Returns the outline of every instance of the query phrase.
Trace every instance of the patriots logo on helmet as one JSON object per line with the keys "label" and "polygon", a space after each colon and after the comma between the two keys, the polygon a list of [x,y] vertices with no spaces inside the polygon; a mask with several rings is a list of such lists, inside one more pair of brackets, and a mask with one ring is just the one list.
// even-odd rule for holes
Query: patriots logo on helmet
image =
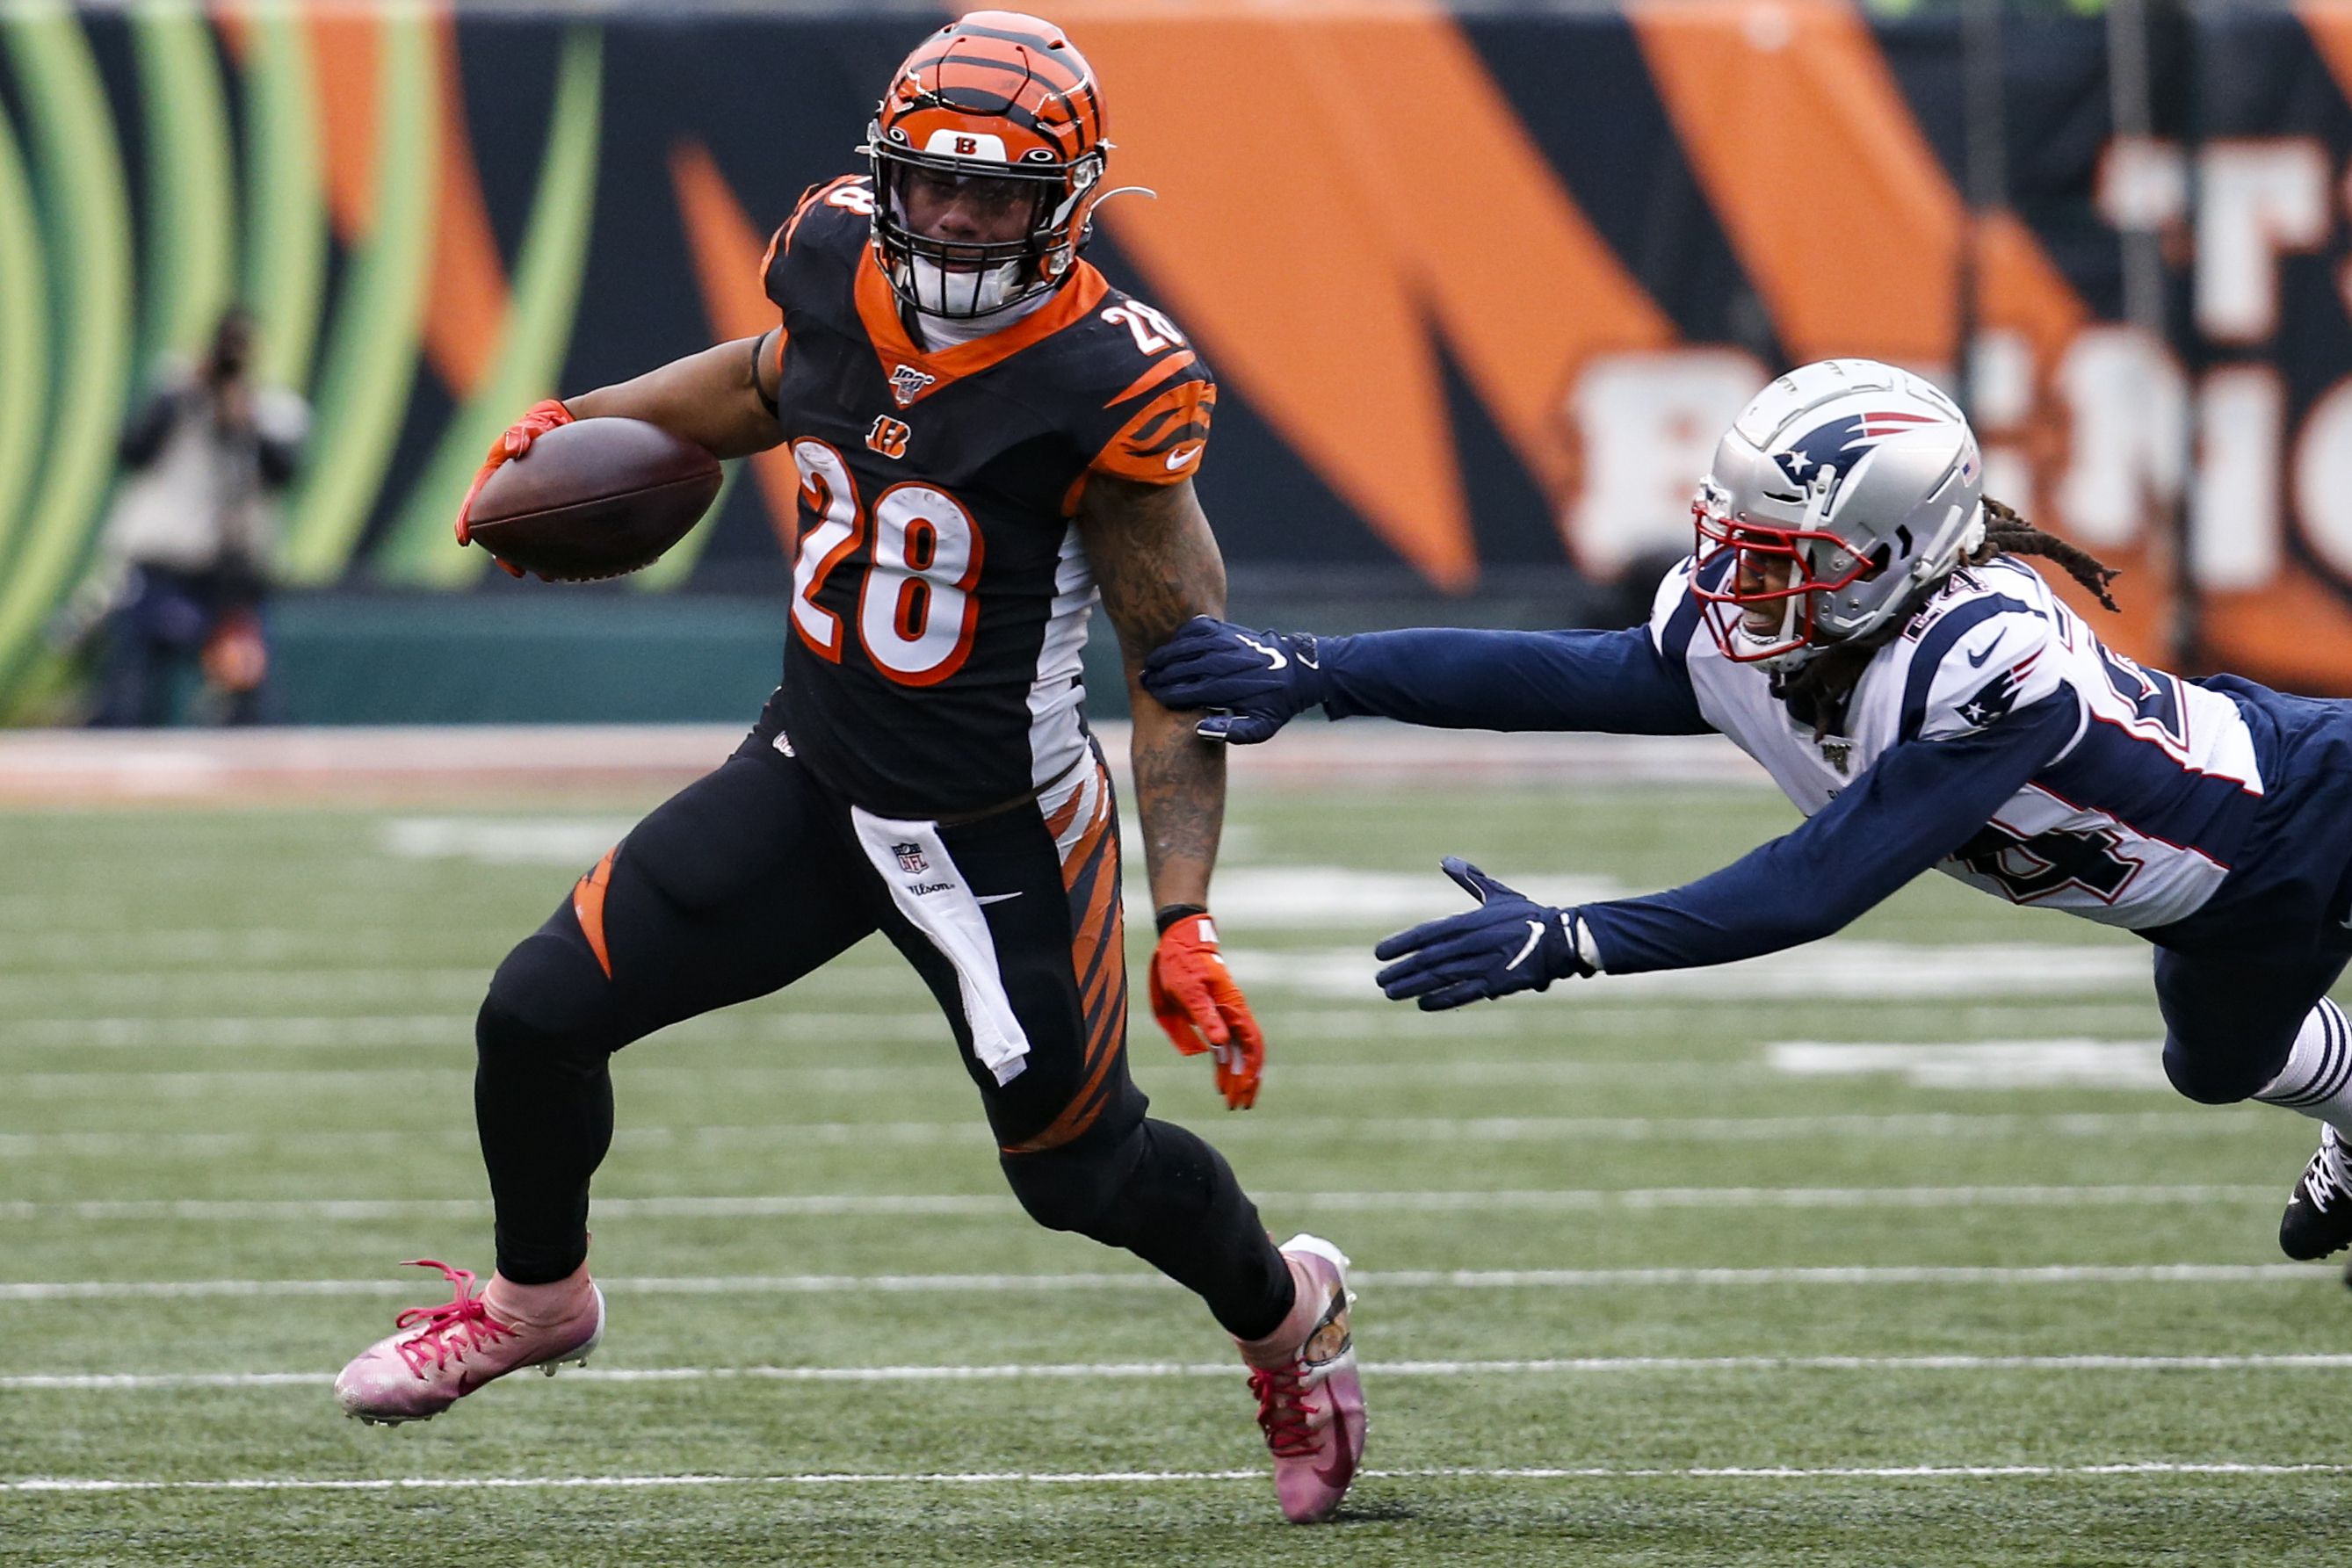
{"label": "patriots logo on helmet", "polygon": [[1908,412],[1887,411],[1840,417],[1809,431],[1784,450],[1772,455],[1772,462],[1800,487],[1817,482],[1820,469],[1833,470],[1832,488],[1849,474],[1857,460],[1847,455],[1865,451],[1886,439],[1923,426],[1941,423],[1936,416]]}

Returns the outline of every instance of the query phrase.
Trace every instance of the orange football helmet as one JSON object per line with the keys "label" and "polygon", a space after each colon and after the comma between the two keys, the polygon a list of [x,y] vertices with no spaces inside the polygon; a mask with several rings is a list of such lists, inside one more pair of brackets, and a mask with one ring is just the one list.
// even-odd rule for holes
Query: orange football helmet
{"label": "orange football helmet", "polygon": [[[1092,68],[1058,26],[1011,10],[972,12],[932,34],[904,60],[878,106],[865,149],[872,162],[875,184],[874,244],[883,270],[900,298],[926,313],[961,319],[986,317],[1059,285],[1085,245],[1108,154],[1101,97]],[[908,216],[918,189],[930,206],[960,202],[977,213],[990,237],[941,237],[918,231]],[[1017,225],[1018,237],[994,237]]]}

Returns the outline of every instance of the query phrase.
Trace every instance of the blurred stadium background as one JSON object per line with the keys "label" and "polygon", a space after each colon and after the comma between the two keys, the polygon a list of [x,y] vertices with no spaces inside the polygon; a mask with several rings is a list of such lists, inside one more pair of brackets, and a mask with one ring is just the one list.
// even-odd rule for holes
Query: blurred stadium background
{"label": "blurred stadium background", "polygon": [[[1238,1376],[1185,1307],[1124,1264],[1017,1217],[919,992],[870,944],[800,989],[632,1049],[598,1245],[617,1311],[604,1375],[497,1391],[426,1428],[383,1434],[331,1419],[324,1382],[414,1290],[388,1269],[402,1255],[484,1259],[482,1188],[464,1117],[471,1011],[488,967],[635,814],[722,755],[776,678],[794,479],[782,454],[740,465],[711,517],[652,572],[595,588],[509,582],[446,530],[479,452],[518,410],[763,326],[758,256],[803,187],[848,168],[877,88],[937,5],[102,7],[0,4],[0,1562],[442,1562],[495,1537],[510,1561],[2288,1563],[2333,1537],[2344,1485],[2342,1299],[2325,1272],[2278,1264],[2269,1233],[2309,1139],[2284,1114],[2190,1108],[2162,1090],[2142,949],[2116,935],[1919,886],[1836,943],[1686,983],[1623,983],[1432,1020],[1376,1002],[1369,943],[1454,901],[1433,861],[1461,852],[1562,897],[1683,881],[1791,820],[1723,748],[1312,728],[1240,760],[1220,914],[1276,1045],[1266,1102],[1235,1119],[1145,1025],[1134,1045],[1156,1103],[1225,1144],[1276,1226],[1328,1227],[1364,1269],[1375,1475],[1336,1536],[1276,1531]],[[1090,256],[1190,329],[1222,379],[1218,432],[1201,482],[1244,618],[1330,631],[1408,623],[1617,624],[1635,618],[1720,426],[1775,368],[1834,352],[1898,360],[1952,383],[1987,438],[1992,493],[2127,570],[2115,642],[2153,662],[2352,694],[2352,3],[1896,5],[1766,0],[1166,3],[1050,5],[1105,78],[1120,184]],[[97,550],[123,415],[160,355],[194,352],[232,299],[255,308],[265,371],[316,405],[269,603],[277,727],[256,732],[80,733],[87,668],[59,632]]]}
{"label": "blurred stadium background", "polygon": [[[2352,690],[2352,406],[2343,170],[2352,141],[2352,5],[1924,5],[1884,11],[1779,0],[1600,5],[1379,3],[1124,5],[1086,0],[1068,9],[1115,99],[1118,180],[1160,193],[1108,204],[1092,256],[1188,327],[1222,377],[1216,454],[1201,481],[1246,612],[1343,627],[1430,616],[1555,625],[1622,619],[1652,558],[1684,542],[1688,491],[1718,429],[1770,370],[1836,352],[1897,360],[1954,384],[1987,438],[1994,494],[2129,570],[2128,652],[2329,690]],[[793,486],[785,455],[741,465],[719,511],[657,570],[602,591],[514,586],[447,542],[446,521],[487,441],[535,396],[595,386],[766,321],[756,261],[800,191],[850,166],[876,89],[935,6],[265,7],[132,6],[85,13],[26,0],[0,24],[0,708],[26,722],[70,716],[76,674],[44,638],[91,559],[125,411],[160,355],[196,352],[225,303],[254,305],[266,376],[313,399],[318,429],[288,508],[273,612],[278,713],[294,723],[734,719],[771,684]]]}

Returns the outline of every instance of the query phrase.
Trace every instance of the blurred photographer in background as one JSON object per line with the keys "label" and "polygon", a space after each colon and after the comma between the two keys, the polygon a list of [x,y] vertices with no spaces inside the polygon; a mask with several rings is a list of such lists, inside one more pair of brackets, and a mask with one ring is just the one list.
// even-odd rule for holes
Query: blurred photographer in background
{"label": "blurred photographer in background", "polygon": [[100,646],[91,724],[101,727],[155,726],[172,722],[186,665],[195,663],[205,687],[195,712],[221,723],[246,724],[260,720],[268,661],[262,618],[279,498],[295,473],[310,421],[308,404],[289,390],[257,385],[252,377],[253,321],[242,308],[224,312],[202,363],[167,367],[127,424],[119,447],[124,471],[102,541],[97,593],[104,610],[97,629]]}

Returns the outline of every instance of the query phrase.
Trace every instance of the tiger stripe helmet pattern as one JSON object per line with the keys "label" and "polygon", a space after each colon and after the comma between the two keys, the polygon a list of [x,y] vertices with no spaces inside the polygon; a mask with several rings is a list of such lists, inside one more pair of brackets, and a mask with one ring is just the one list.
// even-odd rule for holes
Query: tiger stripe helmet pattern
{"label": "tiger stripe helmet pattern", "polygon": [[[934,315],[966,319],[988,316],[1059,286],[1087,240],[1092,209],[1100,197],[1108,151],[1101,96],[1092,68],[1057,26],[1010,10],[971,12],[930,35],[902,63],[877,109],[866,143],[877,191],[872,240],[883,271],[902,301]],[[1028,207],[1027,232],[1017,239],[987,243],[935,239],[915,233],[907,221],[905,182],[916,176],[980,186],[982,195]]]}

